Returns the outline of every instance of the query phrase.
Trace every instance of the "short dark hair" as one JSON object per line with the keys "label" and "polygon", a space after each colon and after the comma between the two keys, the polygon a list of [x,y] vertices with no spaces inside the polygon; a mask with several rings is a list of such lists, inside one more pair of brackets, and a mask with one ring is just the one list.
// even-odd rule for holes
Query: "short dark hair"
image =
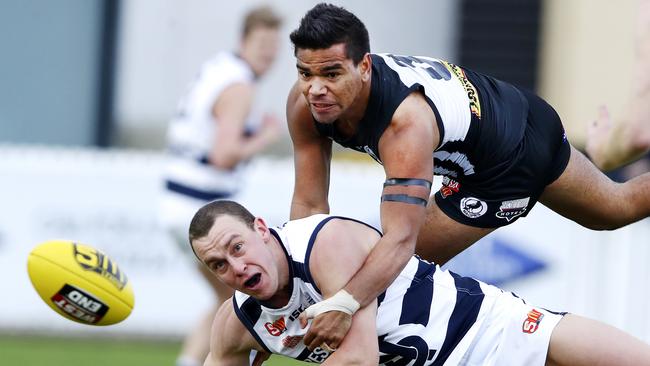
{"label": "short dark hair", "polygon": [[244,207],[240,204],[236,202],[228,200],[217,200],[209,203],[200,208],[195,214],[190,224],[189,233],[189,239],[193,249],[192,241],[206,236],[214,224],[216,219],[220,216],[227,215],[231,216],[239,220],[248,226],[251,230],[254,229],[254,223],[255,217]]}
{"label": "short dark hair", "polygon": [[363,58],[365,54],[370,52],[369,39],[368,31],[362,21],[352,13],[343,8],[330,4],[320,3],[306,13],[304,17],[301,19],[299,27],[290,34],[290,39],[294,46],[294,55],[296,55],[298,49],[325,49],[339,43],[344,43],[346,46],[346,57],[352,60],[356,66]]}
{"label": "short dark hair", "polygon": [[281,17],[275,13],[275,11],[269,6],[260,6],[249,11],[245,17],[242,26],[242,38],[246,38],[254,28],[265,28],[278,29],[282,22]]}

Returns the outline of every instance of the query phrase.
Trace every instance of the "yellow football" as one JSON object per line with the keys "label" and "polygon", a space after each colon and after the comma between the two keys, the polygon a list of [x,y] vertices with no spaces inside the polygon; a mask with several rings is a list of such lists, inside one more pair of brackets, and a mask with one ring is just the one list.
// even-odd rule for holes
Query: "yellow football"
{"label": "yellow football", "polygon": [[27,266],[30,279],[35,289],[43,300],[55,311],[65,317],[77,322],[93,325],[108,325],[118,323],[129,316],[134,306],[134,296],[131,284],[124,273],[113,260],[100,251],[89,246],[69,241],[56,240],[45,242],[34,248],[29,255]]}

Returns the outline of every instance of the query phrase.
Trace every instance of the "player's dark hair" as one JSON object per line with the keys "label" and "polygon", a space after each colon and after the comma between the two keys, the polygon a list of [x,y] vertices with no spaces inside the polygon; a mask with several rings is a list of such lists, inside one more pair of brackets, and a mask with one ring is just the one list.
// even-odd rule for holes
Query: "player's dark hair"
{"label": "player's dark hair", "polygon": [[365,54],[370,52],[369,39],[368,31],[362,21],[353,14],[345,9],[331,4],[320,3],[306,13],[304,17],[301,19],[299,27],[290,34],[290,39],[294,46],[294,55],[296,55],[298,49],[325,49],[339,43],[344,43],[346,46],[346,57],[352,60],[356,66],[363,58]]}
{"label": "player's dark hair", "polygon": [[218,217],[224,215],[228,215],[236,218],[245,224],[251,229],[253,229],[255,217],[243,206],[236,202],[228,200],[216,200],[205,205],[196,212],[190,224],[189,233],[189,239],[191,244],[194,239],[199,239],[207,235]]}

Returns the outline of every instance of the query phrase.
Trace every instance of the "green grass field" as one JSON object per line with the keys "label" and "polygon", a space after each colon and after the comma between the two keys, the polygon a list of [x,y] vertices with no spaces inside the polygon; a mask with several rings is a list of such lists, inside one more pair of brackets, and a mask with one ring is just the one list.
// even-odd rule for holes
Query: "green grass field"
{"label": "green grass field", "polygon": [[[5,366],[142,366],[173,366],[180,344],[176,342],[153,342],[126,340],[94,339],[35,337],[10,336],[2,335],[0,339],[0,365]],[[273,357],[264,364],[270,366],[296,366],[307,364],[282,358]]]}

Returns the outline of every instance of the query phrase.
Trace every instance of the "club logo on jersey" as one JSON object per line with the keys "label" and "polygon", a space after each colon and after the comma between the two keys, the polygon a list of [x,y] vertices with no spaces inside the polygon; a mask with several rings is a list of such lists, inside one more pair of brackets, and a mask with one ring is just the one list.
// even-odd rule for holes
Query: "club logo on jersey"
{"label": "club logo on jersey", "polygon": [[460,81],[464,88],[467,94],[470,103],[470,110],[477,118],[481,119],[481,109],[477,91],[473,84],[469,81],[464,71],[459,67],[453,64],[443,61],[443,63],[456,77]]}
{"label": "club logo on jersey", "polygon": [[75,243],[73,245],[73,256],[77,263],[85,270],[92,271],[106,278],[121,291],[126,285],[128,281],[126,276],[111,259],[101,252],[88,247],[80,246]]}
{"label": "club logo on jersey", "polygon": [[485,214],[487,210],[487,203],[474,197],[466,197],[461,200],[460,205],[461,212],[466,216],[470,218],[476,218],[481,216]]}
{"label": "club logo on jersey", "polygon": [[526,198],[514,200],[503,201],[498,212],[496,213],[496,217],[507,220],[509,222],[522,215],[526,212],[530,199],[530,197],[526,197]]}
{"label": "club logo on jersey", "polygon": [[265,327],[269,333],[273,336],[277,337],[279,336],[287,330],[286,325],[284,317],[282,317],[271,323],[272,322],[269,322],[265,323]]}
{"label": "club logo on jersey", "polygon": [[539,325],[545,315],[535,309],[533,309],[528,313],[526,321],[525,319],[522,326],[522,331],[525,333],[532,334],[538,329]]}
{"label": "club logo on jersey", "polygon": [[444,178],[443,176],[442,186],[440,190],[440,192],[442,196],[442,198],[445,198],[455,193],[459,192],[460,187],[460,183],[446,176]]}
{"label": "club logo on jersey", "polygon": [[292,348],[296,347],[303,338],[303,336],[288,336],[283,339],[282,338],[282,343],[285,348]]}
{"label": "club logo on jersey", "polygon": [[50,299],[57,307],[70,316],[82,322],[90,324],[94,324],[100,321],[110,308],[98,299],[82,290],[66,284],[64,286]]}

